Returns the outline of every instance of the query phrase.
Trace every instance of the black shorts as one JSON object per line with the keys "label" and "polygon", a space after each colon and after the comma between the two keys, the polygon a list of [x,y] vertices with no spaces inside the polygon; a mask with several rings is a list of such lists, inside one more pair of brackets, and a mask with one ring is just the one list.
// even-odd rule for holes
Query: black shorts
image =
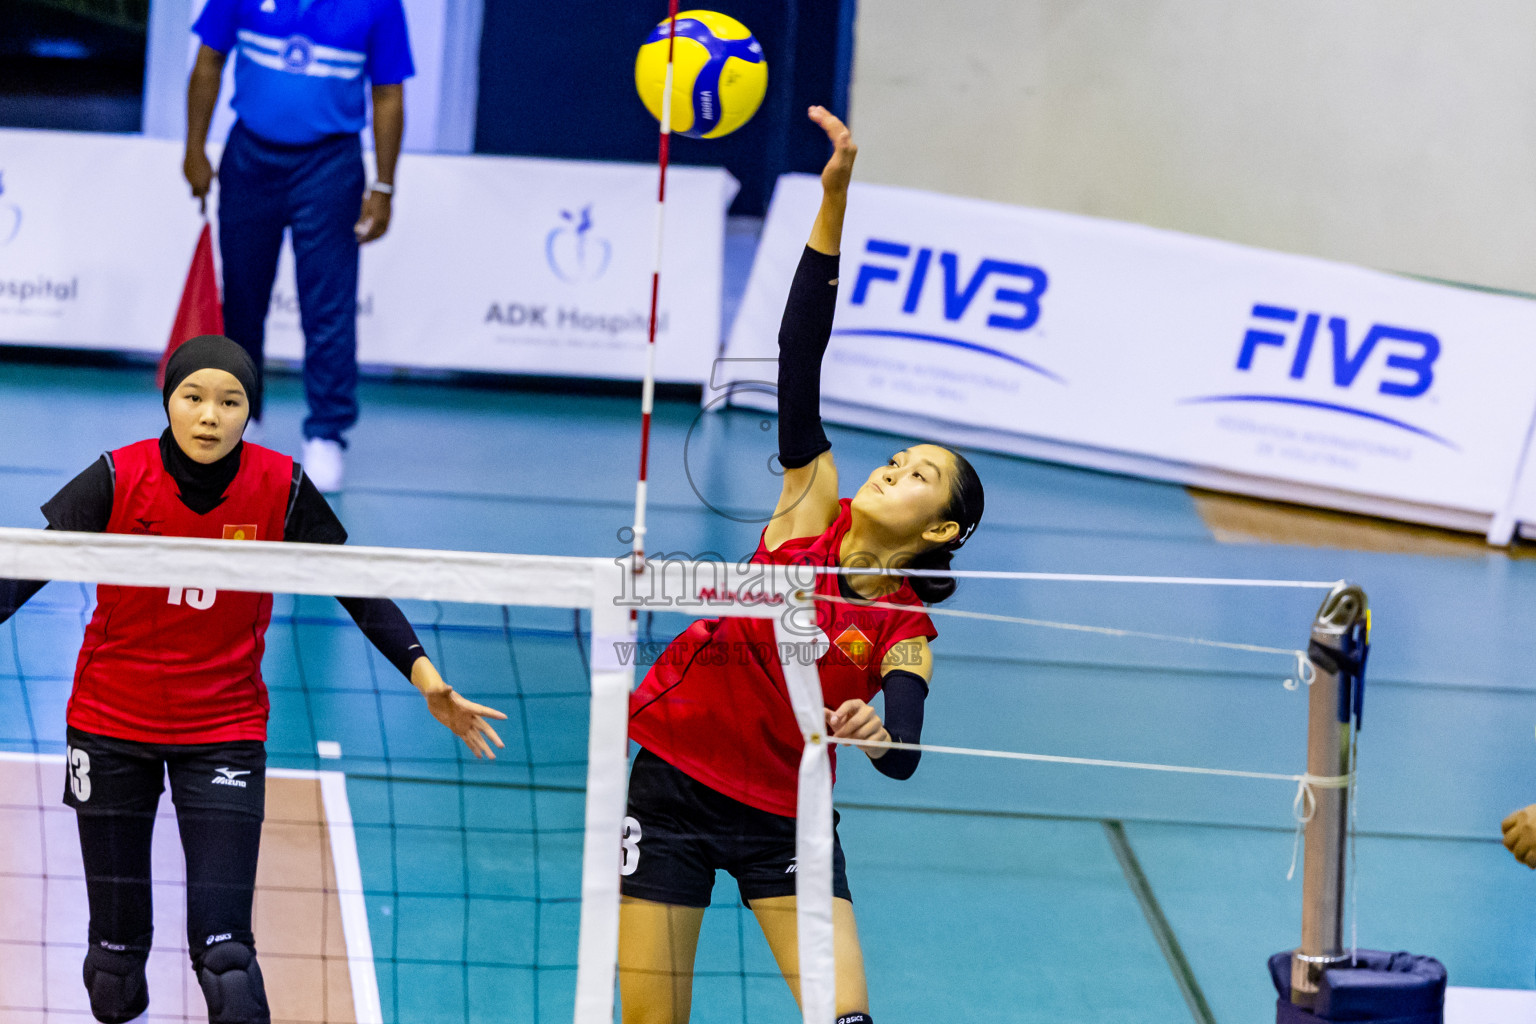
{"label": "black shorts", "polygon": [[[643,748],[634,760],[629,779],[628,808],[624,831],[621,887],[624,895],[671,905],[703,908],[710,905],[716,870],[725,869],[736,879],[742,901],[795,895],[796,820],[748,806],[702,784]],[[851,901],[844,856],[836,830],[839,817],[834,810],[833,845],[833,896]]]}
{"label": "black shorts", "polygon": [[112,738],[69,728],[67,732],[66,772],[64,802],[82,814],[154,814],[168,772],[173,800],[178,811],[211,812],[261,821],[264,817],[265,747],[259,740],[188,745],[156,744]]}

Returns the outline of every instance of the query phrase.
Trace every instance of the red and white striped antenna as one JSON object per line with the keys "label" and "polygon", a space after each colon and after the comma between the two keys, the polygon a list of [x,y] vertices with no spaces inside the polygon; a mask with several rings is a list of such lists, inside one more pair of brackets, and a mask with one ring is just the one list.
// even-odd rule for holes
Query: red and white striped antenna
{"label": "red and white striped antenna", "polygon": [[656,214],[656,247],[651,286],[650,309],[646,358],[642,389],[642,412],[640,458],[636,492],[633,531],[633,571],[638,574],[644,571],[649,447],[655,387],[655,356],[658,319],[659,285],[663,248],[663,234],[667,171],[669,163],[674,66],[674,53],[678,0],[669,0],[667,60],[661,106],[658,164],[659,178]]}

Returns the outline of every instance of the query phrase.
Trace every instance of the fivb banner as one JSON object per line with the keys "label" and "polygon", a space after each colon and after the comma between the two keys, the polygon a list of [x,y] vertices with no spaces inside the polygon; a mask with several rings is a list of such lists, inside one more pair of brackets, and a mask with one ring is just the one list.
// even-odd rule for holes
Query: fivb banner
{"label": "fivb banner", "polygon": [[[825,363],[823,391],[828,419],[1096,467],[1483,531],[1510,508],[1525,440],[1536,411],[1536,303],[1132,225],[881,186],[855,184],[849,200],[836,324]],[[780,178],[742,308],[711,388],[765,379],[760,360],[772,360],[784,298],[821,197],[817,178],[797,175]],[[773,401],[762,389],[739,388],[733,401],[761,407]]]}
{"label": "fivb banner", "polygon": [[[386,237],[363,248],[359,301],[359,357],[365,364],[636,380],[643,374],[655,238],[656,170],[645,165],[407,154],[401,158],[393,221]],[[180,143],[106,134],[0,131],[0,342],[159,353],[166,342],[201,221],[181,175]],[[737,184],[723,169],[680,167],[670,171],[656,369],[660,380],[704,382],[718,349],[724,216]],[[268,354],[297,359],[304,351],[292,256],[286,244],[268,320]]]}

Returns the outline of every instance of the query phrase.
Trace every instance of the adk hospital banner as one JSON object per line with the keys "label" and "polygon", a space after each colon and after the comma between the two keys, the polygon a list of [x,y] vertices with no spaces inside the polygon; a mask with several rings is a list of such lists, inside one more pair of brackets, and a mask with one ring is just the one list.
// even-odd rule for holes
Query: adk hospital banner
{"label": "adk hospital banner", "polygon": [[[848,205],[836,325],[824,368],[824,415],[834,421],[1270,497],[1474,530],[1505,541],[1517,518],[1536,521],[1536,469],[1520,478],[1536,407],[1536,302],[1431,284],[1378,272],[1117,222],[858,183]],[[779,180],[739,318],[705,396],[709,402],[728,390],[737,404],[771,407],[771,392],[742,382],[770,380],[783,301],[821,195],[817,178],[794,174]]]}
{"label": "adk hospital banner", "polygon": [[[630,379],[643,375],[656,224],[656,168],[642,165],[526,159],[406,154],[400,160],[393,220],[386,237],[362,249],[358,354],[364,364]],[[201,222],[181,173],[181,143],[124,135],[0,130],[0,343],[157,352],[164,348]],[[723,169],[673,167],[669,174],[657,365],[661,381],[704,382],[719,345],[724,216],[737,184]],[[285,244],[268,323],[267,352],[297,360],[303,347],[291,252]]]}

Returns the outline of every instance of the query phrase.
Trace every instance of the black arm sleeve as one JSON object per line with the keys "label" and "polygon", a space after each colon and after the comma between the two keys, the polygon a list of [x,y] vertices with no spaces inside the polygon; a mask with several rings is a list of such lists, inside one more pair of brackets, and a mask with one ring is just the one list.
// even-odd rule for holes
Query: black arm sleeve
{"label": "black arm sleeve", "polygon": [[[413,663],[424,652],[417,636],[404,615],[393,601],[381,598],[337,597],[338,601],[377,650],[409,680]],[[302,543],[343,544],[347,539],[347,533],[327,501],[296,464],[284,533],[285,541]]]}
{"label": "black arm sleeve", "polygon": [[329,544],[345,544],[348,534],[324,497],[299,467],[295,464],[283,539],[290,542]]}
{"label": "black arm sleeve", "polygon": [[830,338],[837,295],[839,256],[820,253],[806,246],[790,287],[779,335],[778,397],[779,409],[779,461],[786,469],[805,467],[830,448],[819,417],[821,362]]}
{"label": "black arm sleeve", "polygon": [[[929,687],[921,677],[904,669],[897,669],[883,676],[883,692],[885,696],[884,726],[894,742],[920,744],[925,702]],[[915,773],[921,756],[921,751],[891,749],[872,761],[876,769],[886,776],[900,780],[908,779]]]}
{"label": "black arm sleeve", "polygon": [[16,611],[45,586],[47,581],[0,579],[0,625],[9,620]]}
{"label": "black arm sleeve", "polygon": [[409,680],[415,660],[425,654],[414,630],[396,604],[392,600],[381,598],[360,598],[338,597],[339,602],[357,624],[365,636],[382,655]]}
{"label": "black arm sleeve", "polygon": [[114,475],[109,456],[105,454],[67,484],[40,508],[50,528],[55,530],[85,532],[104,532],[110,523],[114,491]]}
{"label": "black arm sleeve", "polygon": [[[104,532],[110,521],[114,489],[113,471],[108,455],[103,456],[74,478],[41,507],[50,530],[83,532]],[[48,581],[0,579],[0,623],[7,621],[32,597],[44,587]]]}

